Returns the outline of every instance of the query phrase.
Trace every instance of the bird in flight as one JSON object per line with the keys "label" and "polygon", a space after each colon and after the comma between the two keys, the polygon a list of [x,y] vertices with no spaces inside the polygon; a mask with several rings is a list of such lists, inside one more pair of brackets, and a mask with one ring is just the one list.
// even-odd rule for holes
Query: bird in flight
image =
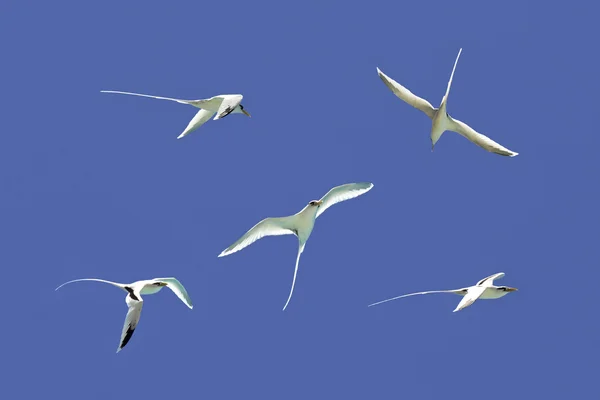
{"label": "bird in flight", "polygon": [[461,48],[456,59],[447,87],[446,93],[443,97],[439,108],[435,108],[426,100],[415,95],[408,89],[386,75],[377,67],[378,75],[388,88],[399,98],[413,107],[422,111],[432,120],[432,128],[430,134],[432,145],[432,152],[435,145],[445,131],[448,130],[458,133],[479,146],[490,152],[505,156],[514,157],[517,153],[506,148],[484,135],[477,132],[465,123],[451,117],[446,110],[449,92],[456,66],[463,48]]}
{"label": "bird in flight", "polygon": [[220,119],[230,114],[242,113],[249,117],[251,116],[244,108],[241,102],[243,98],[242,94],[228,95],[219,95],[207,99],[189,100],[170,98],[127,92],[102,90],[101,93],[112,93],[146,97],[150,98],[174,101],[179,103],[191,105],[200,109],[177,139],[181,139],[193,131],[197,129],[215,115],[214,120]]}
{"label": "bird in flight", "polygon": [[373,183],[363,182],[365,183],[352,183],[339,186],[333,188],[324,196],[319,200],[312,200],[300,211],[293,215],[285,217],[266,218],[258,223],[233,244],[219,254],[219,258],[236,252],[248,246],[260,238],[267,236],[284,235],[293,234],[298,237],[299,245],[293,279],[291,289],[287,300],[283,308],[285,310],[292,296],[294,289],[298,268],[300,256],[313,229],[316,219],[328,208],[336,203],[357,197],[367,192],[372,189]]}
{"label": "bird in flight", "polygon": [[502,278],[505,274],[501,272],[482,279],[473,286],[454,290],[444,290],[420,292],[403,295],[378,302],[369,305],[369,307],[390,301],[411,296],[435,293],[453,293],[464,297],[463,298],[453,312],[459,311],[471,305],[478,299],[497,299],[502,297],[511,292],[518,291],[514,288],[505,286],[494,286],[494,280]]}
{"label": "bird in flight", "polygon": [[191,309],[193,308],[191,300],[184,286],[175,278],[157,278],[149,280],[138,281],[128,284],[124,284],[100,279],[90,278],[74,280],[64,283],[55,289],[56,291],[65,285],[75,282],[84,281],[96,281],[110,284],[121,289],[127,293],[125,300],[128,307],[128,311],[126,317],[117,351],[117,353],[129,342],[138,324],[140,318],[143,302],[141,295],[148,295],[157,293],[165,286],[172,290],[174,294]]}

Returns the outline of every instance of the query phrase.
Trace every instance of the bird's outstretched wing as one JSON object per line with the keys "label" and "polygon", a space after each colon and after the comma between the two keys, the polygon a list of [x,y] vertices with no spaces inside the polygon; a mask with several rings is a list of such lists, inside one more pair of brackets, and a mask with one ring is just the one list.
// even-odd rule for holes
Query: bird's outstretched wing
{"label": "bird's outstretched wing", "polygon": [[218,110],[214,119],[215,120],[223,118],[228,115],[242,102],[243,96],[241,95],[224,95],[222,102]]}
{"label": "bird's outstretched wing", "polygon": [[184,286],[175,278],[171,277],[172,278],[158,278],[154,279],[154,281],[166,283],[168,288],[183,302],[191,309],[193,309],[193,305],[191,299],[188,294]]}
{"label": "bird's outstretched wing", "polygon": [[[435,293],[449,293],[462,294],[461,290],[440,290],[436,291],[428,291],[412,293],[399,296],[391,298],[371,304],[368,307],[374,306],[380,304],[394,300],[402,298],[407,297],[418,295],[430,294]],[[466,289],[464,292],[466,293]]]}
{"label": "bird's outstretched wing", "polygon": [[103,90],[100,92],[105,93],[122,94],[143,97],[158,99],[173,101],[183,104],[193,105],[199,107],[200,107],[202,103],[209,101],[213,98],[207,99],[189,100],[172,98],[156,96],[136,93],[131,92]]}
{"label": "bird's outstretched wing", "polygon": [[226,249],[221,252],[218,257],[226,256],[242,249],[246,247],[263,237],[268,236],[282,235],[295,234],[295,233],[291,228],[292,225],[291,220],[292,217],[277,217],[275,218],[267,218],[259,222],[238,240]]}
{"label": "bird's outstretched wing", "polygon": [[129,342],[138,324],[140,317],[143,304],[143,300],[138,301],[133,299],[130,296],[126,296],[126,302],[128,306],[128,310],[124,324],[121,337],[120,343],[118,348],[117,353]]}
{"label": "bird's outstretched wing", "polygon": [[367,192],[373,188],[373,184],[368,182],[364,182],[362,183],[354,183],[346,184],[332,188],[326,195],[321,198],[322,203],[319,207],[315,218],[317,218],[328,208],[336,203],[357,197]]}
{"label": "bird's outstretched wing", "polygon": [[304,249],[305,245],[303,244],[299,244],[299,246],[296,263],[294,272],[292,285],[290,291],[288,298],[283,308],[284,312],[293,294],[296,279],[298,270],[300,257]]}
{"label": "bird's outstretched wing", "polygon": [[447,129],[458,133],[479,146],[490,152],[505,156],[513,157],[518,155],[519,153],[509,150],[486,136],[477,132],[472,128],[463,122],[459,120],[448,117],[449,123]]}
{"label": "bird's outstretched wing", "polygon": [[388,88],[399,98],[415,108],[420,110],[426,114],[429,118],[433,119],[434,116],[437,109],[432,106],[428,101],[415,95],[408,89],[386,75],[378,68],[377,69],[378,75]]}
{"label": "bird's outstretched wing", "polygon": [[193,131],[197,129],[209,120],[216,113],[210,110],[200,109],[197,113],[189,123],[185,129],[176,139],[180,139],[186,136]]}
{"label": "bird's outstretched wing", "polygon": [[488,287],[493,285],[494,284],[494,280],[503,278],[506,275],[502,272],[501,272],[489,276],[480,280],[481,281],[477,282],[476,286],[484,286]]}
{"label": "bird's outstretched wing", "polygon": [[127,285],[119,283],[100,279],[92,278],[86,278],[82,279],[78,279],[66,282],[62,284],[54,290],[57,290],[66,285],[74,282],[87,281],[95,281],[100,282],[107,283],[122,289],[122,290],[126,290],[125,287]]}
{"label": "bird's outstretched wing", "polygon": [[486,286],[476,286],[468,288],[468,289],[466,294],[457,306],[453,312],[459,311],[471,305],[483,294],[486,289]]}

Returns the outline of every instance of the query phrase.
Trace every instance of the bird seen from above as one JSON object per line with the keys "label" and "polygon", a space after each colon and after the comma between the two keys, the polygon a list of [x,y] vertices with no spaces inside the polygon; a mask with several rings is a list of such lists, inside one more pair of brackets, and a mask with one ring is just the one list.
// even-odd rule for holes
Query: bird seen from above
{"label": "bird seen from above", "polygon": [[505,274],[501,272],[482,279],[473,286],[454,290],[443,290],[420,292],[403,295],[378,302],[369,305],[369,307],[390,301],[406,297],[425,294],[438,293],[453,293],[464,297],[463,298],[453,312],[459,311],[471,305],[478,299],[497,299],[502,297],[511,292],[518,291],[514,288],[505,286],[494,286],[494,280],[502,278]]}
{"label": "bird seen from above", "polygon": [[141,295],[148,295],[157,293],[165,286],[169,288],[183,302],[191,309],[193,308],[192,302],[184,286],[175,278],[157,278],[149,280],[136,281],[130,284],[124,284],[100,279],[90,278],[74,280],[64,283],[55,289],[58,290],[63,286],[74,282],[87,281],[96,281],[110,284],[124,290],[127,294],[125,299],[128,309],[119,344],[117,349],[117,353],[129,342],[138,324],[140,318],[143,302]]}
{"label": "bird seen from above", "polygon": [[506,148],[484,135],[477,132],[465,123],[451,117],[446,111],[449,92],[451,87],[453,77],[458,60],[462,51],[461,48],[455,61],[451,75],[447,85],[447,90],[441,101],[439,108],[435,108],[426,100],[417,96],[400,84],[386,75],[377,67],[378,75],[388,88],[398,97],[405,102],[425,113],[432,121],[432,127],[430,135],[433,150],[435,145],[445,131],[448,130],[458,133],[479,146],[490,152],[505,156],[514,157],[517,153]]}
{"label": "bird seen from above", "polygon": [[243,98],[242,94],[228,95],[219,95],[207,99],[191,100],[178,99],[148,95],[129,92],[101,90],[102,93],[112,93],[146,97],[150,98],[174,101],[179,103],[191,105],[200,109],[177,139],[181,139],[193,131],[197,129],[215,115],[214,120],[221,119],[230,114],[242,113],[250,118],[251,116],[244,108],[241,102]]}
{"label": "bird seen from above", "polygon": [[316,219],[328,208],[336,203],[357,197],[367,192],[372,189],[373,183],[363,182],[365,183],[351,183],[335,187],[319,200],[312,200],[299,212],[291,216],[283,217],[275,217],[267,218],[259,222],[238,240],[219,254],[219,258],[236,252],[248,246],[260,238],[267,236],[294,234],[298,239],[299,245],[293,279],[292,284],[288,298],[283,308],[285,310],[293,294],[298,268],[300,256],[304,249],[306,243],[312,232]]}

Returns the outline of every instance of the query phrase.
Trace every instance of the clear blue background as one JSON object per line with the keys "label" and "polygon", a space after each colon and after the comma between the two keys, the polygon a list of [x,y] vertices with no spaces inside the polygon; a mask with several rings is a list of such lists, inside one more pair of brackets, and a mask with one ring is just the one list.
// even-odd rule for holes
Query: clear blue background
{"label": "clear blue background", "polygon": [[[368,2],[154,1],[4,1],[0,5],[1,80],[0,108],[0,264],[3,270],[1,350],[3,397],[79,399],[137,398],[244,399],[324,399],[595,398],[598,392],[600,317],[598,313],[598,147],[598,6],[592,2],[372,1]],[[238,253],[220,259],[216,256],[263,217],[290,215],[337,184],[371,180],[375,188],[360,198],[336,205],[319,218],[302,258],[295,295],[286,311],[281,312],[291,281],[298,242],[290,236],[263,239]],[[447,131],[431,153],[428,118],[395,97],[377,77],[376,67],[438,106],[459,48],[463,48],[449,100],[448,112],[521,155],[511,159],[486,152],[456,134]],[[122,291],[90,281],[54,290],[61,282],[89,276],[124,282],[174,275],[184,283],[195,304],[191,312],[168,290],[147,298],[138,329],[125,350],[115,355],[126,310]],[[209,123],[182,140],[175,140],[196,111],[193,107],[169,102],[99,93],[104,88],[183,98],[204,98],[223,93],[242,93],[251,118],[235,115]],[[480,301],[458,313],[451,312],[461,298],[450,295],[415,296],[369,309],[367,304],[412,291],[459,288],[499,271],[507,273],[500,283],[521,289],[498,301]]]}

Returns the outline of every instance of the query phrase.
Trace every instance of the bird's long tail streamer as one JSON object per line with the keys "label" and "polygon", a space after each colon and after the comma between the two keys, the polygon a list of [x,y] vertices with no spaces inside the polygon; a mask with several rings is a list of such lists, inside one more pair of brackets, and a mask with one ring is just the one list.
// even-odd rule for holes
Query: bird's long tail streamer
{"label": "bird's long tail streamer", "polygon": [[407,294],[391,298],[374,303],[369,305],[368,307],[369,307],[387,302],[398,299],[411,296],[427,294],[436,293],[452,293],[456,291],[450,290],[441,290],[439,291],[434,291],[420,292]]}
{"label": "bird's long tail streamer", "polygon": [[299,244],[299,248],[295,267],[292,285],[290,291],[289,296],[283,308],[284,312],[289,302],[290,301],[294,290],[297,273],[299,265],[299,261],[302,251],[303,253],[304,248],[304,244]]}
{"label": "bird's long tail streamer", "polygon": [[66,285],[74,282],[87,281],[95,281],[100,282],[107,283],[120,288],[123,289],[125,285],[120,283],[105,280],[93,278],[86,278],[82,279],[78,279],[66,282],[61,285],[54,290],[57,290]]}

